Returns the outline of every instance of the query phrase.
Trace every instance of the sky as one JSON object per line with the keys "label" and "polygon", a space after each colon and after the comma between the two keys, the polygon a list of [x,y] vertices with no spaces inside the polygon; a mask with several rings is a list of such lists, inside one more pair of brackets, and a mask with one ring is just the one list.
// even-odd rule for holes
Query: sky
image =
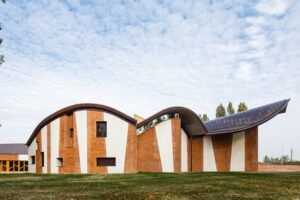
{"label": "sky", "polygon": [[238,103],[243,101],[251,108],[289,98],[291,101],[285,114],[281,114],[259,127],[259,160],[265,155],[274,156],[281,156],[282,152],[289,155],[292,147],[295,159],[300,160],[300,132],[298,127],[300,111],[300,37],[300,0],[263,0],[251,1],[231,0],[225,1],[145,0],[141,1],[91,0],[81,1],[77,0],[53,1],[41,0],[37,1],[7,0],[7,4],[0,4],[0,21],[2,25],[0,36],[4,41],[0,48],[0,53],[5,55],[5,62],[0,69],[0,143],[25,143],[38,123],[43,119],[57,110],[72,104],[89,102],[107,105],[117,109],[131,116],[137,114],[145,118],[165,108],[173,106],[183,106],[191,109],[197,113],[207,113],[210,119],[214,119],[216,106],[221,103],[226,104],[231,100],[236,108]]}

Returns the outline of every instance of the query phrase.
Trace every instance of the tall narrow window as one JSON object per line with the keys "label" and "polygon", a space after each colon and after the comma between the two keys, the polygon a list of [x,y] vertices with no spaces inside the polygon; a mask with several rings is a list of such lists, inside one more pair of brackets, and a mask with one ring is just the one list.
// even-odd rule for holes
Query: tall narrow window
{"label": "tall narrow window", "polygon": [[41,166],[44,167],[44,152],[41,152]]}
{"label": "tall narrow window", "polygon": [[96,162],[97,164],[97,166],[116,166],[116,158],[112,157],[101,157],[97,158]]}
{"label": "tall narrow window", "polygon": [[96,122],[96,133],[97,137],[106,137],[107,135],[107,122],[105,121],[100,121]]}
{"label": "tall narrow window", "polygon": [[35,156],[31,156],[31,164],[34,165],[35,163]]}

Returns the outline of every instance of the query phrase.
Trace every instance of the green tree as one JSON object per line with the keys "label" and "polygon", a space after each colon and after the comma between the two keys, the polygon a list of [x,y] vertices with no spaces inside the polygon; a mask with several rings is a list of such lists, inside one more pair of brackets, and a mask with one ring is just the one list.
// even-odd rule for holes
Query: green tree
{"label": "green tree", "polygon": [[203,114],[202,121],[205,121],[203,122],[208,121],[209,121],[209,118],[207,114]]}
{"label": "green tree", "polygon": [[220,105],[216,108],[216,118],[223,117],[226,115],[226,111],[224,106],[222,104],[218,104]]}
{"label": "green tree", "polygon": [[227,108],[227,113],[230,115],[235,113],[235,110],[233,106],[232,102],[229,102]]}
{"label": "green tree", "polygon": [[203,114],[203,116],[200,114],[199,113],[199,117],[203,122],[208,121],[209,121],[209,118],[207,114]]}
{"label": "green tree", "polygon": [[270,159],[266,154],[264,157],[264,161],[263,161],[265,164],[270,163]]}
{"label": "green tree", "polygon": [[238,112],[241,112],[249,110],[248,109],[247,105],[243,102],[240,102],[239,106],[238,104]]}

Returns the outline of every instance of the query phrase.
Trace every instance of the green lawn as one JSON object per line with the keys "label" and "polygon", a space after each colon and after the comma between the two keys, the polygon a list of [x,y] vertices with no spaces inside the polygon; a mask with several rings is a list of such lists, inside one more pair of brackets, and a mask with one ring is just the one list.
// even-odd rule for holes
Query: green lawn
{"label": "green lawn", "polygon": [[190,173],[184,174],[162,173],[146,173],[119,175],[47,175],[25,174],[0,174],[0,199],[88,199],[92,198],[97,199],[175,199],[300,199],[300,171],[293,173]]}

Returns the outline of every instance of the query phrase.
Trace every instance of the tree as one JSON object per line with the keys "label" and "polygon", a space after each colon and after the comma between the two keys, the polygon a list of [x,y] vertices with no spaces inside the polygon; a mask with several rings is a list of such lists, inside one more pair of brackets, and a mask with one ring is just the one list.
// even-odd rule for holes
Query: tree
{"label": "tree", "polygon": [[265,164],[270,163],[270,159],[266,154],[264,157],[264,161],[263,161]]}
{"label": "tree", "polygon": [[224,106],[222,104],[218,104],[220,105],[216,108],[216,118],[223,117],[226,115],[226,111]]}
{"label": "tree", "polygon": [[207,114],[203,114],[202,121],[205,121],[203,122],[208,121],[209,121],[209,118]]}
{"label": "tree", "polygon": [[229,101],[227,108],[227,113],[230,115],[235,113],[235,111],[232,103],[230,102]]}
{"label": "tree", "polygon": [[249,110],[248,109],[247,105],[243,102],[240,102],[239,106],[238,104],[238,112],[241,112]]}
{"label": "tree", "polygon": [[203,114],[203,116],[200,114],[199,113],[199,117],[203,122],[208,121],[209,121],[209,118],[207,114]]}

